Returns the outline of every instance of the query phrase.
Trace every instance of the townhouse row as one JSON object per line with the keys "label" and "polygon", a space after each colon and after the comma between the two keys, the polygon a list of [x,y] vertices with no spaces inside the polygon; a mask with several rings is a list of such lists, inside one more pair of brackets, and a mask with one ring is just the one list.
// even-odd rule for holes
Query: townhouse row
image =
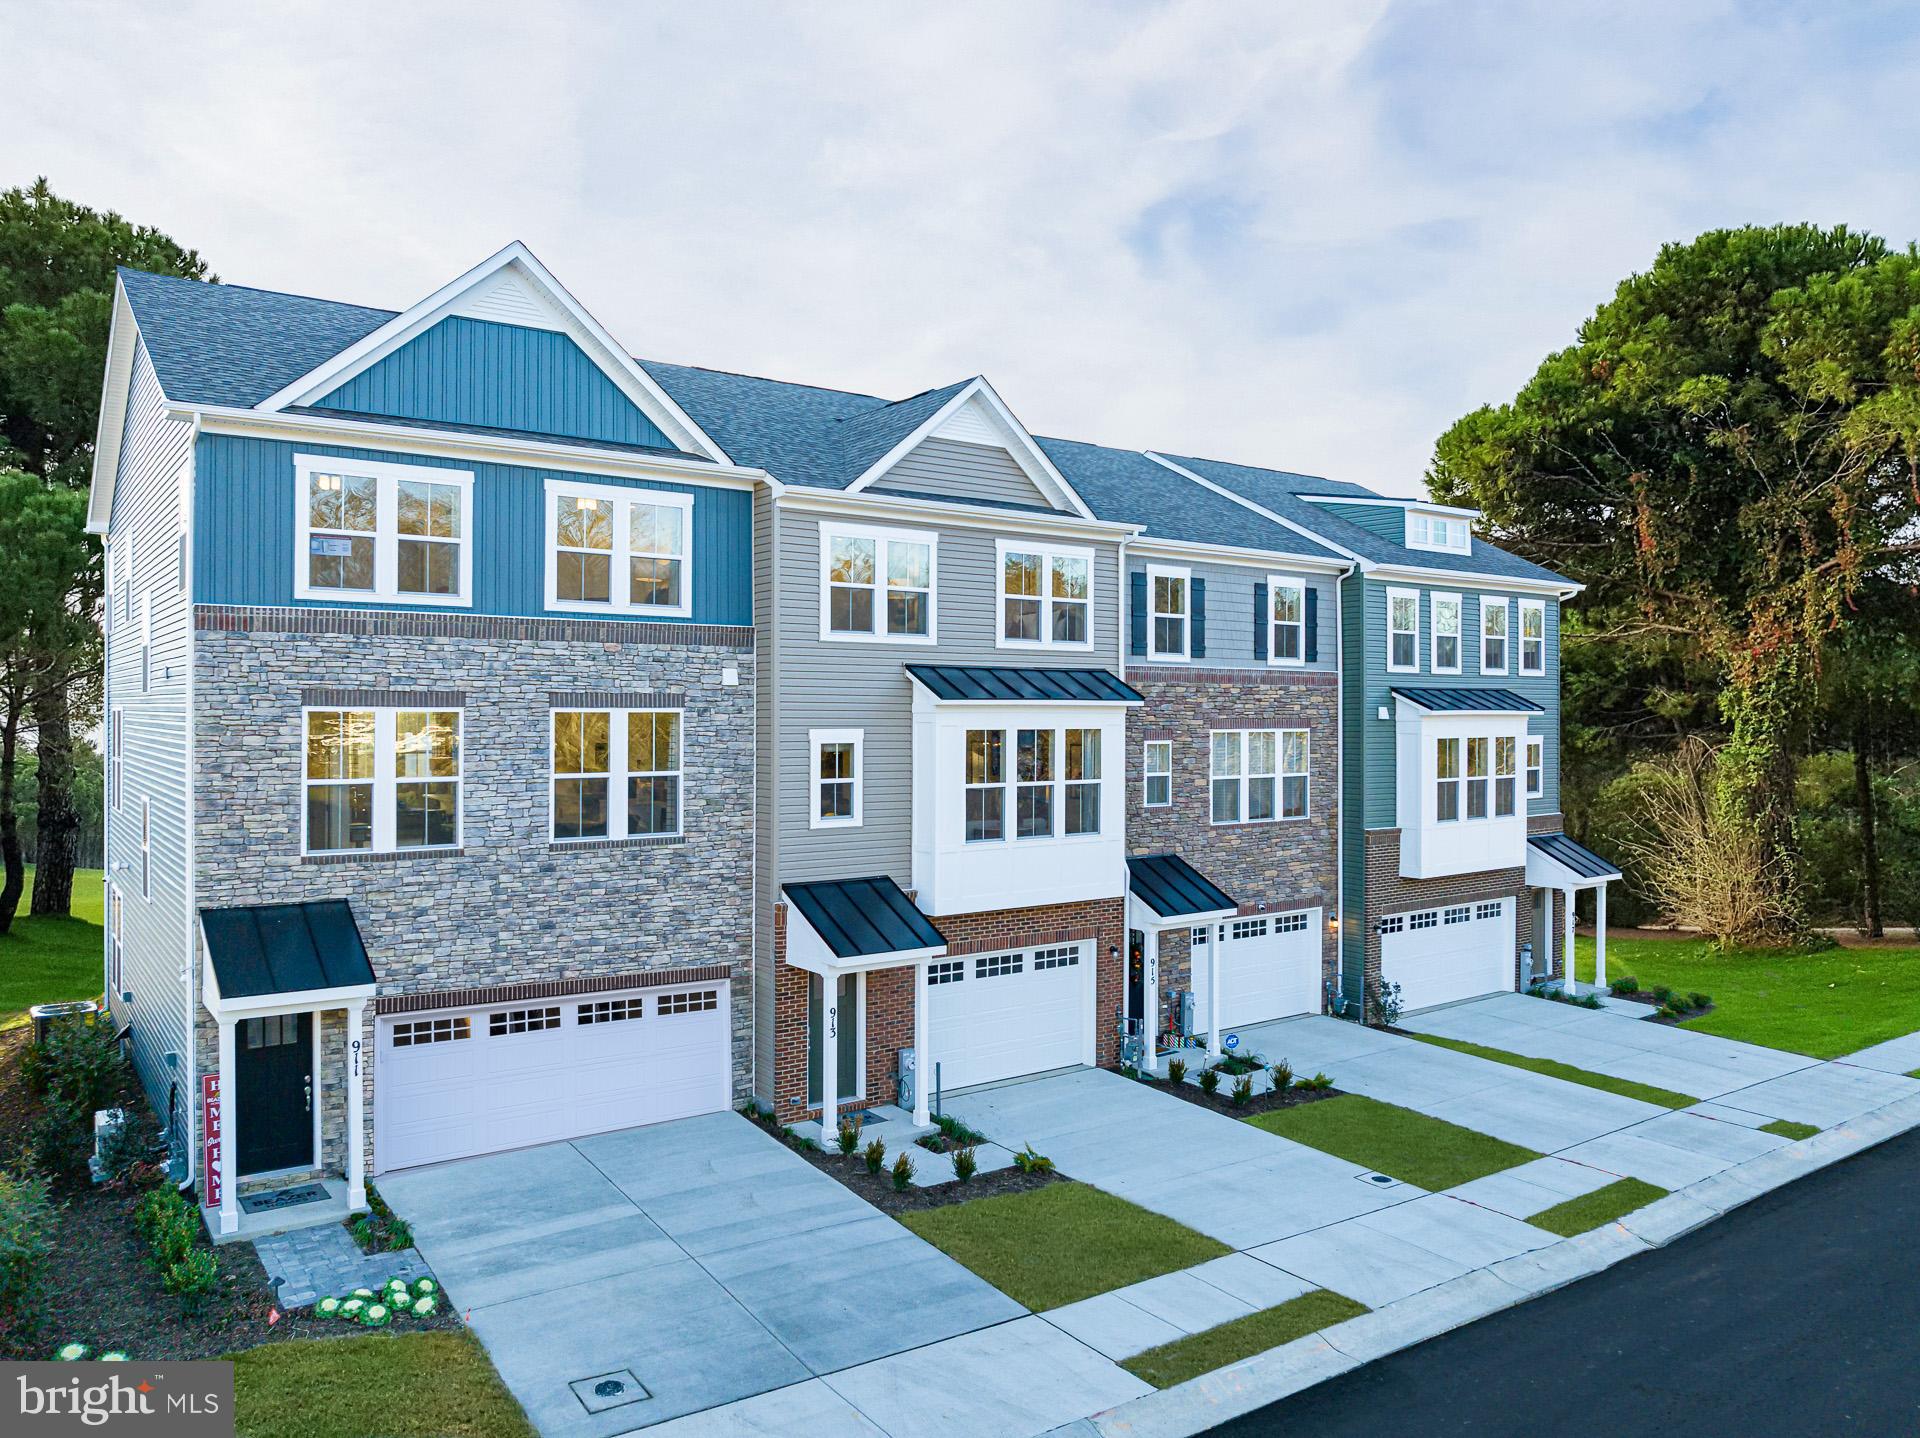
{"label": "townhouse row", "polygon": [[144,1084],[218,1233],[239,1232],[249,1196],[305,1176],[359,1208],[369,1174],[756,1102],[786,1123],[898,1104],[923,1122],[941,1093],[1075,1065],[1154,1065],[1173,1046],[1230,1044],[1235,1028],[1300,1013],[1376,1018],[1386,996],[1414,1009],[1563,975],[1574,894],[1618,875],[1563,833],[1558,811],[1559,609],[1578,587],[1477,537],[1471,513],[1293,473],[1032,436],[981,377],[896,400],[634,359],[518,244],[400,313],[124,271],[119,278],[89,520],[108,551],[108,990]]}

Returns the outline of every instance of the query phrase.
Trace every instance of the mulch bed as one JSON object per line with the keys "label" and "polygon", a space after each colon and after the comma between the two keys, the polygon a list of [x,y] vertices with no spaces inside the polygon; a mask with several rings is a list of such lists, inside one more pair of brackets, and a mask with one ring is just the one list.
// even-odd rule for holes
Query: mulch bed
{"label": "mulch bed", "polygon": [[[350,1335],[371,1331],[337,1319],[320,1319],[306,1309],[269,1323],[273,1302],[266,1275],[251,1243],[234,1242],[213,1249],[221,1278],[218,1290],[192,1303],[164,1290],[132,1221],[138,1196],[112,1188],[55,1191],[54,1251],[41,1307],[45,1322],[36,1342],[11,1351],[0,1346],[0,1357],[45,1359],[61,1344],[80,1341],[98,1352],[121,1350],[136,1359],[181,1360],[210,1358],[269,1342]],[[18,1065],[32,1034],[29,1026],[0,1033],[0,1164],[23,1168],[26,1137],[41,1105],[21,1080]],[[385,1332],[460,1327],[456,1308],[443,1292],[441,1309],[432,1318],[396,1320]]]}
{"label": "mulch bed", "polygon": [[1244,1104],[1234,1105],[1229,1096],[1234,1079],[1223,1074],[1220,1088],[1210,1097],[1191,1082],[1172,1083],[1146,1080],[1155,1090],[1231,1117],[1244,1118],[1275,1110],[1295,1107],[1341,1096],[1344,1092],[1334,1087],[1314,1090],[1292,1087],[1283,1093],[1272,1091],[1255,1095]]}

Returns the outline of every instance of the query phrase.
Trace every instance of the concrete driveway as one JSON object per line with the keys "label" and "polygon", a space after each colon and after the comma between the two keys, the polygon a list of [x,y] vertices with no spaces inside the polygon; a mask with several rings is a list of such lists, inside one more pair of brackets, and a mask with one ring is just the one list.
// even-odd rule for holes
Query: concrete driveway
{"label": "concrete driveway", "polygon": [[[390,1205],[411,1223],[421,1250],[485,1344],[509,1387],[547,1438],[604,1438],[1020,1319],[1027,1311],[735,1114],[719,1114],[383,1176],[378,1185]],[[619,1393],[595,1392],[608,1380],[624,1385]]]}

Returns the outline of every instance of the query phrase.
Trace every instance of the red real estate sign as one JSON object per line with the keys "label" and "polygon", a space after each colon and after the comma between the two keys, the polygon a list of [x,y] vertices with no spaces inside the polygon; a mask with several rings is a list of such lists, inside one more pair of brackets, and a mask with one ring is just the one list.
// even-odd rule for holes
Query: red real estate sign
{"label": "red real estate sign", "polygon": [[223,1189],[220,1160],[222,1128],[222,1105],[219,1074],[202,1075],[203,1133],[203,1170],[206,1200],[208,1207],[217,1207],[222,1203]]}

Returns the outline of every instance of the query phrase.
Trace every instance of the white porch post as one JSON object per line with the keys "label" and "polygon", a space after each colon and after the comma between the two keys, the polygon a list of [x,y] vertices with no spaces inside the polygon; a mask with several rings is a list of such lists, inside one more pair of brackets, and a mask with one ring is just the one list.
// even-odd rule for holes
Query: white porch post
{"label": "white porch post", "polygon": [[219,1020],[219,1082],[221,1109],[220,1161],[221,1199],[219,1214],[219,1230],[222,1235],[236,1233],[239,1227],[239,1212],[237,1192],[237,1098],[235,1050],[235,1020],[223,1018]]}
{"label": "white porch post", "polygon": [[346,1160],[349,1211],[354,1213],[367,1207],[365,1184],[365,1163],[363,1045],[364,1000],[355,1000],[346,1007],[346,1061],[347,1107]]}
{"label": "white porch post", "polygon": [[838,974],[827,973],[820,976],[822,991],[820,1048],[821,1058],[821,1132],[823,1146],[831,1143],[837,1130],[838,1013]]}
{"label": "white porch post", "polygon": [[1607,884],[1603,882],[1595,887],[1595,939],[1596,961],[1596,984],[1603,992],[1607,986],[1606,963],[1606,924]]}
{"label": "white porch post", "polygon": [[1219,1001],[1220,987],[1218,953],[1222,946],[1221,935],[1223,926],[1210,923],[1207,950],[1208,990],[1208,1011],[1207,1016],[1208,1036],[1207,1053],[1210,1059],[1218,1060],[1222,1053],[1219,1014]]}
{"label": "white porch post", "polygon": [[1537,982],[1543,984],[1551,977],[1554,967],[1555,951],[1557,943],[1553,909],[1555,891],[1550,889],[1540,890],[1541,902],[1544,906],[1544,922],[1538,925],[1544,951],[1537,956],[1536,973],[1540,976]]}
{"label": "white porch post", "polygon": [[917,1127],[930,1124],[930,1089],[934,1067],[928,1049],[930,1028],[928,1012],[929,985],[928,981],[929,961],[923,960],[915,965],[914,1033],[915,1071],[913,1122]]}
{"label": "white porch post", "polygon": [[1575,993],[1574,932],[1574,901],[1576,889],[1569,887],[1562,891],[1565,907],[1563,937],[1564,942],[1562,955],[1563,973],[1563,989],[1570,997]]}
{"label": "white porch post", "polygon": [[1143,938],[1142,1033],[1142,1067],[1149,1071],[1157,1071],[1157,1035],[1159,1020],[1158,979],[1160,929],[1143,922],[1142,929]]}

